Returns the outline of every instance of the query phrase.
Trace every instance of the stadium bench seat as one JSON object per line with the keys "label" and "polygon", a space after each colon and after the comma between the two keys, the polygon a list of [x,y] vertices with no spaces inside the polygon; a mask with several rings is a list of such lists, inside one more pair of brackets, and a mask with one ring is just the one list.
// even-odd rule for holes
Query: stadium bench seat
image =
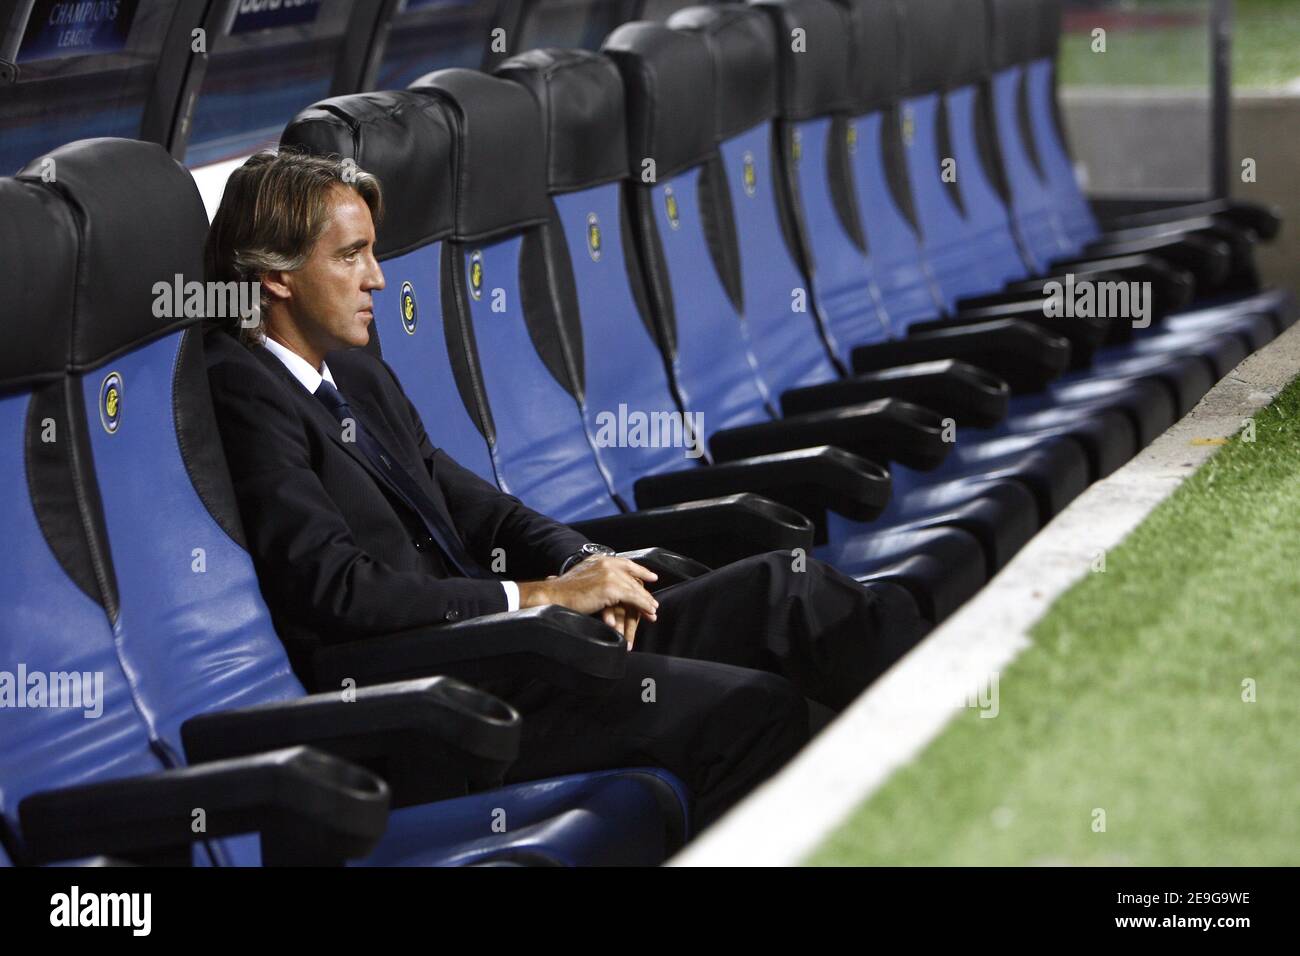
{"label": "stadium bench seat", "polygon": [[[518,745],[519,717],[501,702],[447,678],[364,687],[348,702],[336,690],[306,698],[271,624],[242,536],[208,396],[198,318],[160,319],[152,305],[156,274],[198,275],[205,218],[191,178],[158,146],[125,140],[92,140],[56,149],[58,186],[43,185],[35,166],[5,182],[7,264],[26,265],[25,247],[41,249],[40,271],[5,273],[43,279],[3,320],[15,343],[3,375],[11,488],[6,524],[22,542],[5,569],[8,602],[25,626],[6,634],[5,657],[41,670],[103,673],[102,716],[51,708],[20,709],[22,752],[6,751],[3,809],[12,832],[23,835],[35,861],[102,849],[140,857],[177,861],[191,840],[188,808],[178,822],[176,798],[210,793],[210,839],[196,844],[195,862],[255,864],[269,846],[269,861],[459,863],[504,859],[563,862],[659,862],[685,835],[685,796],[671,776],[655,770],[604,771],[442,799],[499,782]],[[478,657],[496,615],[445,635],[447,646]],[[276,779],[281,802],[259,838],[240,834]],[[312,800],[333,800],[339,813],[310,827],[285,815],[296,810],[312,820]],[[527,639],[538,654],[563,637],[563,629],[544,626]],[[619,663],[622,642],[606,640],[595,652]],[[504,808],[511,831],[493,833],[492,813]],[[125,264],[115,254],[125,243],[139,254]],[[590,619],[571,615],[576,640]],[[46,427],[57,429],[57,440],[40,440]],[[383,780],[362,767],[383,767]],[[455,671],[456,652],[442,660]]]}

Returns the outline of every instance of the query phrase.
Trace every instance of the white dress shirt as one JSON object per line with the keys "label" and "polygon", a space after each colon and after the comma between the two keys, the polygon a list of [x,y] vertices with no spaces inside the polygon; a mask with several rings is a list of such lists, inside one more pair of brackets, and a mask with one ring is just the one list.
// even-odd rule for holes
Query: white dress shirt
{"label": "white dress shirt", "polygon": [[[280,360],[309,393],[314,394],[323,380],[338,388],[327,366],[323,361],[319,370],[315,368],[305,359],[285,346],[267,337],[264,341],[265,347]],[[507,610],[513,612],[519,609],[520,600],[518,584],[513,581],[502,581],[508,605]]]}

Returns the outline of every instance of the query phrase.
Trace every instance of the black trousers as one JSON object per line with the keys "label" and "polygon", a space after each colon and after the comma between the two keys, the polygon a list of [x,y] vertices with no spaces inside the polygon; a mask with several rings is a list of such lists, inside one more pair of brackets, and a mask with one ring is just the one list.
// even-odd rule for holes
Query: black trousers
{"label": "black trousers", "polygon": [[520,756],[506,777],[512,782],[583,771],[643,765],[663,767],[682,779],[694,798],[694,830],[703,828],[789,760],[809,738],[809,699],[832,709],[840,709],[915,641],[919,626],[915,605],[904,591],[890,586],[867,588],[811,558],[799,571],[789,552],[776,552],[736,562],[702,577],[660,591],[658,622],[640,625],[625,675],[601,697],[579,697],[536,681],[521,687],[485,687],[508,699],[525,716]]}

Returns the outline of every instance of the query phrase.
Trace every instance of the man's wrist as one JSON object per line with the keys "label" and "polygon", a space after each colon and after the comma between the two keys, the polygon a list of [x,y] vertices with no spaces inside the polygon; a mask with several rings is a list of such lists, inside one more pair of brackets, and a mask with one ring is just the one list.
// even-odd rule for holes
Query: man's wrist
{"label": "man's wrist", "polygon": [[517,586],[519,590],[519,605],[520,609],[555,603],[544,580],[534,582],[520,582]]}
{"label": "man's wrist", "polygon": [[566,559],[561,566],[559,574],[563,575],[577,564],[591,557],[598,555],[613,555],[617,553],[612,547],[588,541]]}

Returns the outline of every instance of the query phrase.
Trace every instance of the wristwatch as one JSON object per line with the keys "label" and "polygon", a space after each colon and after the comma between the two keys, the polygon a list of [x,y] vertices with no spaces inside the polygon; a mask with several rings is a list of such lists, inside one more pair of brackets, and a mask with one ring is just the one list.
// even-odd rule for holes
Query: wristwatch
{"label": "wristwatch", "polygon": [[567,573],[573,566],[590,557],[597,555],[616,555],[617,553],[614,549],[606,545],[588,542],[584,544],[564,561],[561,567],[560,574]]}

